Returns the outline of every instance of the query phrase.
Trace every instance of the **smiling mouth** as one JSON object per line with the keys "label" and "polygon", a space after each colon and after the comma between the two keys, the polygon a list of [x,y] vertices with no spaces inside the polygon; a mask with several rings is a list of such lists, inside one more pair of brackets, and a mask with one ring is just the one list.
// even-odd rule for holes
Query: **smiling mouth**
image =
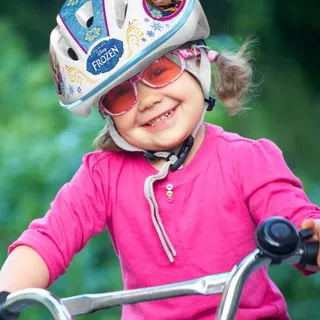
{"label": "smiling mouth", "polygon": [[157,125],[171,117],[176,110],[177,107],[174,108],[163,114],[157,118],[150,121],[145,124],[145,126],[152,126],[152,127]]}

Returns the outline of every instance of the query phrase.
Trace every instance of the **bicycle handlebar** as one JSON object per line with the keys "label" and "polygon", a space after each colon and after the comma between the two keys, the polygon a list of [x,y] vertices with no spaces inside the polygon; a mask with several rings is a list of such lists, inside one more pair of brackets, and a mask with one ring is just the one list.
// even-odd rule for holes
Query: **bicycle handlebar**
{"label": "bicycle handlebar", "polygon": [[4,309],[10,312],[19,312],[26,307],[35,305],[39,305],[43,306],[48,309],[51,314],[55,320],[71,320],[73,319],[71,315],[64,304],[55,296],[50,292],[46,290],[42,289],[37,289],[34,288],[30,289],[25,289],[9,294],[6,300],[3,304],[0,309],[0,314],[2,309]]}
{"label": "bicycle handlebar", "polygon": [[305,243],[305,239],[311,238],[312,232],[308,231],[299,232],[290,222],[281,218],[269,218],[257,230],[256,237],[257,249],[248,255],[230,272],[207,276],[192,280],[165,285],[139,289],[99,294],[88,294],[65,298],[60,300],[48,291],[41,289],[25,289],[9,295],[6,301],[0,308],[0,313],[3,308],[11,312],[18,312],[27,306],[38,304],[45,306],[56,320],[71,320],[73,316],[81,315],[108,308],[122,305],[188,295],[207,295],[223,293],[217,314],[217,320],[229,320],[234,319],[239,303],[243,287],[249,276],[259,268],[275,263],[300,264],[316,264],[319,247],[319,242]]}

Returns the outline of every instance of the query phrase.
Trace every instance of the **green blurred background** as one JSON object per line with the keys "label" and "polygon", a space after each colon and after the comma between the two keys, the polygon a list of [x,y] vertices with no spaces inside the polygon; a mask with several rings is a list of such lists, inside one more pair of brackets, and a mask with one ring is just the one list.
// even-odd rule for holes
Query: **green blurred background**
{"label": "green blurred background", "polygon": [[[6,1],[1,3],[0,26],[1,52],[0,61],[0,135],[1,139],[0,158],[0,260],[5,260],[8,245],[15,240],[34,218],[43,216],[59,188],[70,179],[80,165],[83,153],[93,150],[92,141],[104,123],[95,112],[89,119],[77,118],[60,107],[51,78],[48,62],[48,49],[49,33],[55,25],[55,17],[64,1],[25,0],[20,2]],[[209,42],[215,49],[237,48],[248,35],[260,39],[254,51],[255,78],[260,84],[254,100],[249,103],[250,110],[237,116],[229,117],[220,105],[207,117],[208,121],[224,126],[226,130],[233,131],[250,138],[266,137],[273,140],[282,149],[287,162],[293,171],[302,181],[309,197],[315,204],[320,204],[320,172],[318,168],[320,157],[320,129],[318,125],[320,117],[320,77],[319,50],[318,43],[320,36],[319,1],[239,0],[201,0],[210,22],[212,37]],[[121,277],[118,262],[106,231],[90,241],[87,247],[75,257],[66,275],[62,276],[50,289],[60,297],[83,293],[122,290]],[[320,275],[305,278],[289,266],[273,266],[270,271],[271,276],[281,288],[287,300],[292,319],[320,319]],[[97,313],[81,319],[119,319],[120,308]],[[23,313],[21,319],[37,319],[50,318],[46,312],[32,309]]]}

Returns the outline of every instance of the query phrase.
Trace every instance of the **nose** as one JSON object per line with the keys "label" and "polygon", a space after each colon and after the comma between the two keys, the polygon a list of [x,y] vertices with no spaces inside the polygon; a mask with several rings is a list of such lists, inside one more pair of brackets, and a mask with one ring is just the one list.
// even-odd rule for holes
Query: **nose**
{"label": "nose", "polygon": [[140,112],[145,111],[143,110],[151,108],[154,106],[158,103],[160,103],[163,99],[163,94],[161,93],[161,89],[155,88],[150,87],[143,83],[143,82],[140,81],[136,83],[137,87],[138,98],[137,102],[137,106]]}

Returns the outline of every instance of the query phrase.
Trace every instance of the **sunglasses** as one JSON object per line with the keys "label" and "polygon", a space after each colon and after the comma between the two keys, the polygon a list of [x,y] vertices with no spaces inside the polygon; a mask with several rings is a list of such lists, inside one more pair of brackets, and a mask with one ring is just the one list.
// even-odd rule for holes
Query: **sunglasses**
{"label": "sunglasses", "polygon": [[[155,61],[141,72],[137,74],[128,80],[118,85],[107,93],[100,99],[99,106],[99,112],[104,119],[106,115],[119,116],[129,111],[137,104],[138,96],[138,92],[136,83],[140,81],[148,86],[152,88],[160,88],[164,87],[178,79],[185,69],[185,61],[187,57],[199,55],[192,50],[185,49],[185,50],[174,51],[162,57]],[[193,54],[189,53],[193,52]]]}

